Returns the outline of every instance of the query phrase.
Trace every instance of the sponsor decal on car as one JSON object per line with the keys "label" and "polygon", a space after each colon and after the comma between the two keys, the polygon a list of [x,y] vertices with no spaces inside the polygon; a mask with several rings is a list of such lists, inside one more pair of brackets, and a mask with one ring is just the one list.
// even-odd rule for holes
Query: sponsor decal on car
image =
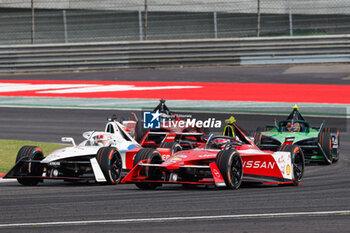
{"label": "sponsor decal on car", "polygon": [[175,157],[170,159],[173,161],[181,161],[182,159],[183,158],[179,158]]}
{"label": "sponsor decal on car", "polygon": [[213,170],[213,174],[218,178],[222,177],[221,176],[219,172],[220,171],[216,171],[218,170],[214,168]]}
{"label": "sponsor decal on car", "polygon": [[55,161],[57,162],[51,162],[50,161],[49,166],[60,166],[60,162]]}
{"label": "sponsor decal on car", "polygon": [[259,167],[259,169],[263,168],[268,169],[274,169],[275,163],[276,162],[256,161],[244,161],[243,163],[243,167],[248,168],[253,168],[258,169]]}
{"label": "sponsor decal on car", "polygon": [[[273,154],[273,156],[281,173],[285,179],[286,178],[291,179],[291,154],[288,152],[284,152],[278,151]],[[289,174],[288,171],[288,165],[289,167]]]}
{"label": "sponsor decal on car", "polygon": [[212,157],[217,155],[209,154],[202,154],[204,155],[200,155],[197,157],[201,158]]}
{"label": "sponsor decal on car", "polygon": [[163,154],[161,156],[163,160],[167,160],[170,156],[171,155]]}
{"label": "sponsor decal on car", "polygon": [[285,142],[293,142],[295,138],[296,137],[286,137],[285,140]]}
{"label": "sponsor decal on car", "polygon": [[331,140],[331,144],[333,148],[337,149],[338,147],[338,138],[336,134],[334,135],[332,135]]}
{"label": "sponsor decal on car", "polygon": [[286,169],[287,175],[290,175],[290,165],[288,164]]}

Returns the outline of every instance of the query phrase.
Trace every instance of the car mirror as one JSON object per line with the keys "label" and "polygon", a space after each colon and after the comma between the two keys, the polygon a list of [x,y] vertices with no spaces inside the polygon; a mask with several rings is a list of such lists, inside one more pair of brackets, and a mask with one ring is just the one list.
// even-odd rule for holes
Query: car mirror
{"label": "car mirror", "polygon": [[74,144],[72,145],[75,146],[76,146],[74,139],[71,137],[62,137],[61,140],[61,142],[70,143]]}

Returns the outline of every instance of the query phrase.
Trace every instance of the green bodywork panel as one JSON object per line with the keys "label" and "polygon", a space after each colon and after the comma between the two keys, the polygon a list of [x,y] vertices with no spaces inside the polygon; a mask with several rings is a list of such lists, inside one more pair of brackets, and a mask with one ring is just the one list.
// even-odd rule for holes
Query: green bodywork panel
{"label": "green bodywork panel", "polygon": [[309,131],[310,132],[279,132],[277,128],[274,128],[269,131],[265,131],[260,133],[263,135],[264,135],[272,137],[277,140],[282,144],[284,143],[286,137],[294,137],[294,139],[293,144],[298,142],[298,141],[310,138],[318,137],[319,132],[318,131],[318,130],[310,128]]}
{"label": "green bodywork panel", "polygon": [[[271,137],[277,140],[281,143],[281,145],[284,143],[286,138],[290,137],[294,137],[293,144],[297,143],[300,141],[307,139],[314,138],[318,138],[319,132],[317,129],[309,128],[309,132],[288,132],[290,131],[284,132],[279,132],[277,128],[270,129],[272,130],[261,132],[262,136],[263,135]],[[315,154],[313,155],[309,158],[305,158],[306,161],[324,161],[325,159],[324,155],[314,152]]]}

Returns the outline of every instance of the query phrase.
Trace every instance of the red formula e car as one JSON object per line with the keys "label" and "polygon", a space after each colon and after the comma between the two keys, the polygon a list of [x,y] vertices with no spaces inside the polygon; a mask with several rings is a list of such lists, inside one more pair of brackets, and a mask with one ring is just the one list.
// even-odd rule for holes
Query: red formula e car
{"label": "red formula e car", "polygon": [[230,189],[237,189],[242,182],[251,182],[261,184],[280,184],[299,185],[302,181],[305,163],[303,152],[297,145],[285,145],[281,151],[274,152],[270,151],[262,151],[244,134],[243,130],[232,121],[225,127],[223,135],[210,135],[207,139],[207,143],[203,146],[195,149],[177,152],[169,158],[163,161],[158,151],[150,148],[146,148],[139,151],[134,158],[134,167],[129,173],[120,183],[135,183],[138,188],[145,189],[154,189],[159,186],[170,183],[177,184],[192,185],[214,185],[218,187],[226,187]]}

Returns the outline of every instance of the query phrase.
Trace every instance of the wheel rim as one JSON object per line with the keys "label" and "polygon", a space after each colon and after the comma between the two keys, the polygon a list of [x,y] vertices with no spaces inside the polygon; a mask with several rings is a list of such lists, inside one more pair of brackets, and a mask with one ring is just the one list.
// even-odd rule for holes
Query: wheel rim
{"label": "wheel rim", "polygon": [[239,184],[241,180],[242,170],[242,164],[240,158],[237,156],[235,156],[232,161],[230,171],[230,175],[231,181],[234,187],[237,187]]}
{"label": "wheel rim", "polygon": [[111,175],[113,180],[116,181],[121,177],[122,166],[122,162],[121,161],[117,156],[113,156],[113,159],[111,163]]}
{"label": "wheel rim", "polygon": [[300,181],[303,175],[304,165],[301,152],[299,149],[294,155],[294,159],[293,163],[294,169],[294,178],[297,180],[295,181]]}
{"label": "wheel rim", "polygon": [[335,135],[335,138],[334,142],[335,140],[337,142],[336,146],[337,144],[337,148],[334,148],[334,144],[335,145],[333,142],[333,141],[332,139],[331,142],[331,152],[335,151],[335,153],[333,153],[337,156],[339,155],[340,143],[340,138],[338,134],[336,137]]}

